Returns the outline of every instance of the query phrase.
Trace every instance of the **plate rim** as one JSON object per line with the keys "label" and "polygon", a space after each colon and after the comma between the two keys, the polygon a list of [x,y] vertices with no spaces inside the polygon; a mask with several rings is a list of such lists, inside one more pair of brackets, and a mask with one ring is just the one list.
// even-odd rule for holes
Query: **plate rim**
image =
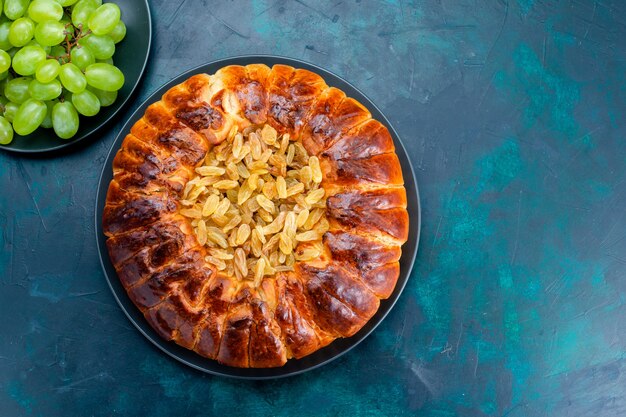
{"label": "plate rim", "polygon": [[[172,358],[198,371],[217,376],[247,380],[266,380],[284,378],[301,374],[319,368],[344,355],[353,349],[369,336],[384,320],[395,306],[410,278],[416,259],[420,241],[422,216],[420,195],[414,168],[406,148],[399,135],[389,120],[370,98],[352,84],[336,73],[304,60],[285,56],[269,54],[244,54],[217,59],[198,65],[175,76],[169,81],[156,88],[126,119],[107,153],[98,182],[95,203],[95,236],[101,268],[108,285],[116,301],[126,316],[139,332],[155,346]],[[279,373],[285,367],[271,368],[239,368],[222,365],[215,360],[203,357],[192,351],[169,341],[163,340],[147,322],[138,308],[132,303],[126,291],[122,286],[116,273],[110,278],[106,264],[113,268],[108,255],[102,228],[102,214],[109,182],[113,178],[110,169],[113,158],[140,111],[145,111],[145,107],[154,102],[158,95],[194,74],[200,73],[205,68],[218,66],[219,68],[229,65],[242,65],[245,61],[249,64],[261,61],[274,61],[271,65],[286,64],[315,71],[328,83],[326,75],[336,78],[329,84],[343,83],[353,91],[348,96],[364,101],[367,108],[372,112],[377,112],[379,117],[375,118],[388,128],[396,146],[401,148],[403,155],[398,155],[404,175],[405,168],[410,175],[410,179],[404,178],[404,184],[407,191],[407,208],[411,203],[415,203],[416,215],[416,220],[409,220],[409,235],[413,234],[411,226],[416,222],[413,236],[414,248],[408,254],[403,250],[402,256],[407,256],[406,271],[401,271],[395,288],[391,296],[381,301],[381,305],[372,318],[355,334],[347,338],[336,339],[327,346],[301,359],[290,359],[287,363],[294,361],[303,361],[326,350],[330,353],[330,356],[311,365],[306,365],[301,369]],[[193,358],[200,360],[220,369],[213,369],[199,365],[179,355],[191,353]],[[120,297],[127,298],[125,302],[141,316],[141,320],[135,320]],[[409,181],[415,192],[414,201],[410,201],[407,185]],[[337,346],[337,341],[349,344],[332,353],[333,345]],[[120,296],[113,283],[114,278],[122,290]],[[382,302],[387,304],[386,310],[381,312]],[[362,97],[354,97],[354,93]],[[103,179],[106,183],[103,187]]]}
{"label": "plate rim", "polygon": [[148,22],[148,40],[147,51],[139,76],[132,87],[127,97],[119,103],[119,107],[96,127],[79,138],[67,140],[51,147],[39,149],[29,149],[15,148],[5,145],[0,145],[0,150],[17,154],[28,155],[34,155],[53,154],[63,149],[76,146],[88,138],[110,125],[111,121],[126,107],[136,91],[139,84],[144,78],[152,47],[152,39],[153,33],[151,12],[148,0],[142,0],[147,12]]}

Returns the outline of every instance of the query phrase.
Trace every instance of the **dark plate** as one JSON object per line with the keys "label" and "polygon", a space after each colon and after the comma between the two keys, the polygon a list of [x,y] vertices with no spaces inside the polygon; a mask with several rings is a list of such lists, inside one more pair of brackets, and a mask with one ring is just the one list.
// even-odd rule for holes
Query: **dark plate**
{"label": "dark plate", "polygon": [[[95,215],[95,228],[100,258],[106,278],[117,301],[133,324],[155,345],[170,356],[192,367],[211,374],[246,379],[268,379],[295,375],[321,366],[349,351],[369,335],[382,321],[397,301],[406,284],[416,257],[419,240],[421,215],[418,190],[413,170],[405,149],[400,141],[397,133],[382,113],[369,99],[353,86],[333,73],[311,64],[295,59],[263,55],[256,55],[223,59],[200,66],[182,74],[160,88],[145,101],[133,114],[121,130],[109,153],[99,181]],[[213,74],[222,67],[229,65],[246,65],[252,63],[263,63],[269,66],[276,64],[284,64],[313,71],[322,76],[328,85],[341,89],[349,96],[363,103],[370,111],[373,117],[387,126],[396,145],[396,151],[401,163],[407,193],[408,209],[410,216],[410,227],[408,240],[403,247],[403,252],[400,262],[400,276],[393,294],[386,300],[382,300],[378,311],[359,332],[349,338],[336,340],[329,345],[302,359],[291,359],[283,367],[266,369],[244,369],[225,366],[199,355],[172,342],[165,341],[152,329],[139,310],[132,302],[120,282],[110,261],[102,228],[102,214],[108,186],[112,178],[112,161],[122,142],[133,124],[142,117],[149,104],[159,100],[168,89],[182,82],[194,74],[203,73]]]}
{"label": "dark plate", "polygon": [[22,153],[40,153],[56,151],[73,145],[88,138],[94,133],[106,125],[125,105],[138,85],[146,66],[150,50],[152,32],[150,11],[147,0],[113,0],[122,10],[122,19],[127,27],[127,34],[123,41],[116,45],[116,51],[113,57],[116,66],[121,69],[125,76],[125,84],[118,93],[118,97],[114,104],[103,108],[96,116],[90,117],[80,116],[80,126],[78,132],[72,139],[64,140],[57,137],[53,130],[40,128],[30,135],[24,137],[16,134],[12,142],[7,145],[0,145],[0,149]]}

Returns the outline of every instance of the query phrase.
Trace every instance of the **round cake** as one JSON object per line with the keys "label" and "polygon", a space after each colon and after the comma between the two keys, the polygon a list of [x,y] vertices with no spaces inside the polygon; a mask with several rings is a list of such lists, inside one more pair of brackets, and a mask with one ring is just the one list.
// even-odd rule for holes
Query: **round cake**
{"label": "round cake", "polygon": [[226,66],[213,75],[197,74],[169,90],[161,100],[149,106],[141,119],[134,124],[115,157],[103,215],[103,226],[110,258],[130,298],[160,336],[230,367],[281,367],[291,358],[302,358],[338,339],[356,334],[378,310],[380,300],[391,296],[398,278],[402,244],[407,240],[409,219],[401,169],[390,134],[385,126],[373,118],[365,107],[312,72],[283,65],[268,65]]}

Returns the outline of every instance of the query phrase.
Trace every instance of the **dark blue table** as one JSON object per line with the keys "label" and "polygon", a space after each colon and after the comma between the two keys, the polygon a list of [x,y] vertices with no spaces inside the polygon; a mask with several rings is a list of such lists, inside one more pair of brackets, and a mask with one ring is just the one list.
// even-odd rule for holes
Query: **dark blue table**
{"label": "dark blue table", "polygon": [[238,2],[152,0],[155,34],[153,52],[144,81],[128,112],[157,87],[184,70],[210,60],[239,54],[272,53],[304,59],[329,69],[352,81],[378,104],[398,130],[413,159],[422,194],[423,228],[419,257],[403,297],[389,317],[369,339],[340,360],[303,376],[268,382],[248,382],[211,377],[182,366],[157,350],[128,322],[107,287],[97,258],[93,221],[95,187],[105,156],[125,117],[85,147],[54,159],[35,159],[0,153],[0,416],[81,416],[320,415],[519,416],[626,416],[626,4],[619,1],[355,1],[318,2],[311,0]]}

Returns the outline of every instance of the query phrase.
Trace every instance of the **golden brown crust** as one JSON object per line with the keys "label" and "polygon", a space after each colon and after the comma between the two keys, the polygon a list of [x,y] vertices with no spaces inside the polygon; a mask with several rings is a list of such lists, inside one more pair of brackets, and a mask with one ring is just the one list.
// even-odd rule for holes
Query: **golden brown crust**
{"label": "golden brown crust", "polygon": [[177,207],[176,200],[168,195],[145,195],[129,192],[125,192],[126,200],[117,204],[111,202],[106,205],[103,212],[104,225],[103,226],[105,234],[109,236],[142,227],[146,227],[167,216],[175,211]]}
{"label": "golden brown crust", "polygon": [[235,289],[231,280],[217,277],[210,282],[205,299],[204,309],[207,313],[205,320],[199,323],[196,329],[196,343],[194,350],[201,355],[213,359],[217,357],[219,350],[223,333],[225,319],[231,304],[232,294]]}
{"label": "golden brown crust", "polygon": [[312,353],[320,347],[326,345],[332,338],[326,333],[316,329],[315,323],[308,305],[302,284],[294,274],[282,275],[279,281],[279,303],[275,311],[275,316],[278,323],[281,327],[286,346],[293,357],[300,358]]}
{"label": "golden brown crust", "polygon": [[326,160],[322,159],[320,163],[326,180],[335,186],[352,187],[363,187],[399,185],[403,185],[403,179],[400,165],[396,154],[387,153],[389,154],[376,155],[368,158],[358,159]]}
{"label": "golden brown crust", "polygon": [[331,227],[337,225],[338,228],[351,230],[353,229],[360,233],[382,233],[401,242],[407,241],[408,235],[408,214],[405,208],[395,208],[384,210],[351,210],[329,209],[328,216]]}
{"label": "golden brown crust", "polygon": [[400,246],[393,246],[379,242],[373,238],[347,232],[329,232],[324,236],[324,240],[330,251],[334,260],[338,262],[355,276],[379,298],[387,298],[392,292],[398,277],[398,266],[397,262],[400,258],[401,252]]}
{"label": "golden brown crust", "polygon": [[327,203],[328,208],[332,210],[383,210],[395,208],[406,208],[407,203],[406,196],[406,190],[402,187],[400,188],[392,188],[376,189],[369,191],[364,191],[352,190],[337,193],[328,198]]}
{"label": "golden brown crust", "polygon": [[[398,278],[401,247],[408,235],[407,204],[401,169],[390,134],[384,125],[373,119],[365,107],[336,88],[328,87],[320,75],[280,64],[270,68],[261,64],[225,67],[213,75],[199,74],[170,89],[159,102],[150,105],[141,119],[131,128],[113,162],[113,179],[110,184],[103,216],[103,227],[111,260],[129,296],[160,336],[226,365],[242,367],[280,367],[290,358],[302,358],[331,343],[334,339],[354,335],[377,311],[380,300],[391,296]],[[301,142],[308,152],[319,157],[323,175],[322,186],[327,191],[327,214],[331,230],[324,235],[325,252],[318,261],[307,263],[297,262],[294,271],[265,279],[258,288],[217,273],[205,260],[206,250],[199,245],[188,219],[178,214],[182,191],[211,147],[222,142],[235,125],[240,129],[265,123]]]}
{"label": "golden brown crust", "polygon": [[354,99],[346,97],[345,93],[338,89],[331,87],[323,92],[309,111],[306,124],[302,131],[302,138],[303,144],[310,154],[318,155],[324,151],[330,146],[339,138],[346,135],[348,131],[365,122],[371,118],[370,114],[364,106]]}
{"label": "golden brown crust", "polygon": [[298,69],[283,65],[274,65],[268,79],[268,99],[269,105],[267,122],[280,132],[289,132],[293,137],[297,137],[304,124],[311,105],[316,101],[320,94],[328,88],[320,76],[309,71]]}
{"label": "golden brown crust", "polygon": [[230,309],[224,324],[224,328],[217,359],[220,362],[231,366],[244,367],[250,367],[250,358],[249,349],[251,332],[254,325],[252,307],[249,302],[245,302],[237,301]]}
{"label": "golden brown crust", "polygon": [[210,143],[219,143],[230,129],[232,124],[226,116],[220,99],[211,100],[211,96],[209,92],[210,86],[210,77],[205,74],[199,74],[191,77],[183,83],[170,89],[163,97],[163,102],[168,108],[173,116],[182,123],[188,126],[202,136]]}
{"label": "golden brown crust", "polygon": [[324,331],[344,337],[352,336],[371,318],[378,308],[379,300],[363,285],[351,278],[347,270],[335,264],[330,264],[323,268],[307,265],[298,265],[296,271],[306,282],[305,286],[311,308],[315,311],[314,320]]}
{"label": "golden brown crust", "polygon": [[381,154],[394,152],[395,148],[393,141],[386,127],[378,121],[373,119],[369,119],[349,130],[346,134],[339,137],[321,152],[321,157],[335,160],[346,159],[362,159]]}

